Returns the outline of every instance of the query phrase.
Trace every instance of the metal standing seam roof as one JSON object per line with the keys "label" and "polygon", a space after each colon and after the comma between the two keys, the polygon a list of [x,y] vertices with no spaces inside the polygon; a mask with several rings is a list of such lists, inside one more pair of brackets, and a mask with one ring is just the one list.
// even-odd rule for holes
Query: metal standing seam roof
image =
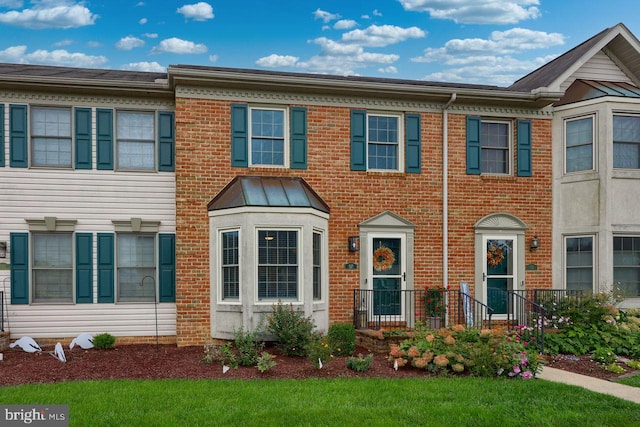
{"label": "metal standing seam roof", "polygon": [[249,176],[239,176],[234,179],[209,202],[208,207],[209,211],[251,206],[274,207],[309,207],[329,214],[330,208],[302,178],[292,177],[271,177]]}
{"label": "metal standing seam roof", "polygon": [[553,105],[560,105],[567,104],[608,96],[632,98],[640,98],[640,88],[629,83],[623,82],[600,81],[579,79],[575,81],[566,91],[565,96],[558,102]]}

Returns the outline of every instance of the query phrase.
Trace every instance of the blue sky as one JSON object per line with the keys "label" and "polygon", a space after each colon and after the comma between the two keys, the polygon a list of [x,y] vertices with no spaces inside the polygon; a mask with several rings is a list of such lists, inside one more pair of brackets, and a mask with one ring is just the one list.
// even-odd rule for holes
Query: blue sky
{"label": "blue sky", "polygon": [[486,84],[505,86],[606,28],[622,21],[636,36],[640,36],[640,3],[636,0],[426,0],[211,0],[204,1],[140,0],[0,0],[0,62],[165,72],[167,65],[184,64],[299,72]]}

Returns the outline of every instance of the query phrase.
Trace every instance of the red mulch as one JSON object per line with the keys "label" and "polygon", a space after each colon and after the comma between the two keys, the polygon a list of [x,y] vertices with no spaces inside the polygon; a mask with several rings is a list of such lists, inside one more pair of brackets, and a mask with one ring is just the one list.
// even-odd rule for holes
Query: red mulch
{"label": "red mulch", "polygon": [[[0,362],[0,386],[34,383],[44,383],[79,380],[118,379],[165,379],[172,378],[195,379],[275,379],[290,378],[294,379],[340,377],[348,378],[363,377],[387,377],[391,378],[424,377],[431,376],[426,371],[405,367],[395,371],[384,354],[376,354],[370,370],[365,373],[358,373],[346,368],[346,357],[336,357],[321,369],[317,369],[305,358],[284,356],[274,348],[266,349],[276,356],[277,365],[263,374],[255,367],[240,367],[223,374],[220,363],[205,364],[202,360],[204,352],[203,346],[179,347],[172,345],[145,345],[123,345],[110,350],[86,350],[76,347],[72,350],[65,348],[67,362],[63,363],[49,354],[48,348],[42,353],[27,353],[17,348],[4,351],[4,360]],[[548,366],[580,373],[598,378],[611,379],[619,376],[601,368],[598,364],[589,360],[588,356],[578,358],[563,356],[558,356],[548,361]],[[357,348],[356,353],[368,354],[365,349]]]}

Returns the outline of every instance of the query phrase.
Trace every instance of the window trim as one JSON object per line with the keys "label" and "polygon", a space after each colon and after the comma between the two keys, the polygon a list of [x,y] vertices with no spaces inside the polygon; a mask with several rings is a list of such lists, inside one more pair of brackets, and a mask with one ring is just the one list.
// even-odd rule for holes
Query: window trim
{"label": "window trim", "polygon": [[[289,119],[290,110],[288,107],[268,105],[253,105],[249,104],[247,107],[247,118],[248,126],[247,133],[248,167],[274,168],[290,168],[290,117]],[[283,116],[283,162],[281,165],[271,164],[258,164],[253,162],[252,147],[253,149],[252,114],[253,110],[263,110],[278,111],[282,112]]]}
{"label": "window trim", "polygon": [[[54,169],[73,170],[75,165],[74,158],[75,160],[75,118],[73,113],[74,109],[72,107],[63,105],[58,106],[54,105],[28,105],[28,112],[27,116],[28,124],[27,128],[28,136],[28,144],[29,154],[28,152],[29,165],[34,168]],[[54,138],[41,135],[34,134],[33,129],[35,122],[33,117],[34,111],[39,109],[48,110],[64,110],[68,112],[69,116],[69,137],[68,137],[70,148],[70,161],[68,165],[52,164],[36,164],[34,160],[35,151],[34,142],[34,138],[40,138],[47,139]],[[68,139],[66,138],[58,137],[58,139]]]}
{"label": "window trim", "polygon": [[[150,110],[144,109],[140,110],[126,109],[114,109],[113,128],[113,138],[114,146],[113,146],[115,170],[127,172],[133,171],[150,172],[158,172],[158,154],[159,146],[158,123],[158,110]],[[154,133],[153,142],[153,166],[149,168],[136,166],[134,167],[124,167],[120,166],[119,146],[121,140],[118,131],[118,125],[119,115],[122,113],[147,114],[153,116],[153,124],[152,128]],[[151,140],[131,140],[129,141],[140,142],[150,141]]]}
{"label": "window trim", "polygon": [[[492,118],[489,119],[481,118],[480,123],[480,174],[487,176],[514,176],[514,130],[513,121],[509,120],[494,119]],[[505,124],[507,127],[507,159],[507,172],[484,172],[482,166],[482,152],[485,150],[499,150],[504,151],[503,149],[492,147],[485,147],[483,138],[482,137],[482,125],[485,124]]]}
{"label": "window trim", "polygon": [[[317,299],[315,295],[316,291],[316,282],[312,283],[312,299],[314,303],[319,303],[325,301],[325,279],[326,269],[324,263],[324,258],[327,251],[325,247],[325,235],[324,231],[313,227],[312,234],[312,242],[311,246],[312,254],[312,280],[315,281],[315,274],[316,268],[319,268],[319,279],[318,290],[320,295]],[[314,249],[315,237],[318,236],[319,242],[319,265],[316,265],[315,258]]]}
{"label": "window trim", "polygon": [[[615,285],[615,273],[616,267],[615,258],[614,253],[615,255],[615,246],[614,242],[615,238],[640,238],[639,234],[622,233],[620,234],[613,234],[611,242],[612,246],[611,257],[612,255],[612,277],[612,281]],[[623,294],[627,299],[634,298],[640,298],[640,284],[636,295],[629,295]],[[640,266],[636,267],[638,272],[640,272]],[[633,267],[632,265],[627,267]],[[618,266],[621,267],[623,266]]]}
{"label": "window trim", "polygon": [[[563,120],[562,136],[563,144],[563,171],[564,175],[568,175],[592,172],[596,170],[596,155],[597,119],[597,115],[596,111],[591,113],[588,113],[570,117],[565,117]],[[585,119],[590,117],[592,121],[592,138],[591,142],[592,156],[592,164],[590,169],[586,169],[571,171],[567,170],[568,161],[567,160],[567,124],[568,122]]]}
{"label": "window trim", "polygon": [[[228,228],[222,228],[217,230],[217,242],[218,244],[216,250],[217,254],[216,261],[218,266],[216,274],[218,286],[217,295],[218,303],[233,305],[241,305],[243,301],[242,292],[243,265],[242,236],[242,227],[232,227]],[[224,278],[223,271],[224,267],[223,260],[223,234],[231,232],[238,232],[238,278],[239,282],[238,287],[238,299],[226,298],[224,296]]]}
{"label": "window trim", "polygon": [[[158,265],[158,232],[148,232],[123,231],[116,231],[114,234],[114,261],[113,265],[114,273],[114,304],[145,304],[153,302],[157,304],[159,301],[159,288]],[[120,248],[119,237],[123,235],[146,236],[153,236],[153,242],[154,258],[153,265],[154,273],[153,277],[154,295],[154,299],[134,301],[120,301],[120,268],[118,260],[118,255]],[[145,282],[143,277],[143,282]]]}
{"label": "window trim", "polygon": [[[374,172],[397,172],[404,173],[405,169],[405,119],[406,121],[405,114],[401,113],[383,112],[366,110],[365,123],[366,164],[367,166],[366,170]],[[396,118],[398,127],[397,144],[398,149],[397,154],[397,167],[394,169],[379,169],[370,167],[369,156],[369,149],[371,144],[378,144],[369,140],[369,119],[371,116],[382,117],[391,117]]]}
{"label": "window trim", "polygon": [[[35,305],[44,305],[75,304],[76,298],[76,266],[75,257],[76,253],[75,234],[74,230],[43,230],[41,229],[36,231],[32,230],[29,234],[30,246],[30,252],[29,256],[30,260],[29,270],[31,299],[31,303]],[[71,284],[70,282],[71,291],[68,300],[36,300],[36,281],[35,274],[37,270],[51,270],[55,268],[35,268],[36,249],[35,238],[38,235],[64,235],[69,237],[71,249],[71,263],[68,270],[71,270]]]}
{"label": "window trim", "polygon": [[[611,128],[612,132],[611,136],[612,146],[612,166],[613,170],[626,171],[640,171],[640,163],[637,168],[629,168],[625,167],[615,166],[615,150],[616,142],[614,138],[615,131],[614,126],[616,116],[633,117],[640,120],[640,114],[636,114],[628,112],[617,112],[613,111],[611,115]],[[636,144],[639,148],[640,152],[640,140],[636,142],[624,142],[620,141],[619,144]]]}
{"label": "window trim", "polygon": [[591,266],[592,270],[591,287],[591,291],[594,292],[596,284],[596,254],[597,248],[596,241],[596,235],[587,233],[588,234],[571,234],[563,235],[563,253],[562,251],[563,257],[563,289],[567,291],[567,281],[568,277],[567,272],[568,268],[567,255],[567,240],[573,238],[592,238],[592,247]]}
{"label": "window trim", "polygon": [[[254,227],[255,249],[253,262],[255,270],[254,297],[254,303],[257,305],[271,305],[276,302],[281,300],[295,305],[304,303],[304,286],[301,285],[301,282],[304,278],[304,233],[303,227],[284,227],[272,225],[261,225]],[[259,234],[262,231],[292,231],[296,232],[297,257],[296,258],[297,277],[296,290],[296,298],[292,299],[279,297],[273,298],[266,298],[260,299],[259,294],[259,253],[260,249],[258,244]],[[312,245],[312,241],[308,244]]]}

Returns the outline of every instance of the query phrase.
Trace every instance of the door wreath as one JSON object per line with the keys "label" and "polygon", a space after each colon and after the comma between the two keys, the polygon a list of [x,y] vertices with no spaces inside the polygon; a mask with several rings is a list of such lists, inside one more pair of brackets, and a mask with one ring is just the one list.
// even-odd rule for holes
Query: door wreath
{"label": "door wreath", "polygon": [[488,266],[493,268],[496,267],[502,263],[504,259],[504,253],[503,249],[497,246],[493,245],[488,248],[487,253],[487,262]]}
{"label": "door wreath", "polygon": [[385,246],[381,246],[374,251],[373,258],[373,266],[375,270],[379,272],[384,271],[390,270],[395,262],[395,257],[393,251],[389,248]]}

